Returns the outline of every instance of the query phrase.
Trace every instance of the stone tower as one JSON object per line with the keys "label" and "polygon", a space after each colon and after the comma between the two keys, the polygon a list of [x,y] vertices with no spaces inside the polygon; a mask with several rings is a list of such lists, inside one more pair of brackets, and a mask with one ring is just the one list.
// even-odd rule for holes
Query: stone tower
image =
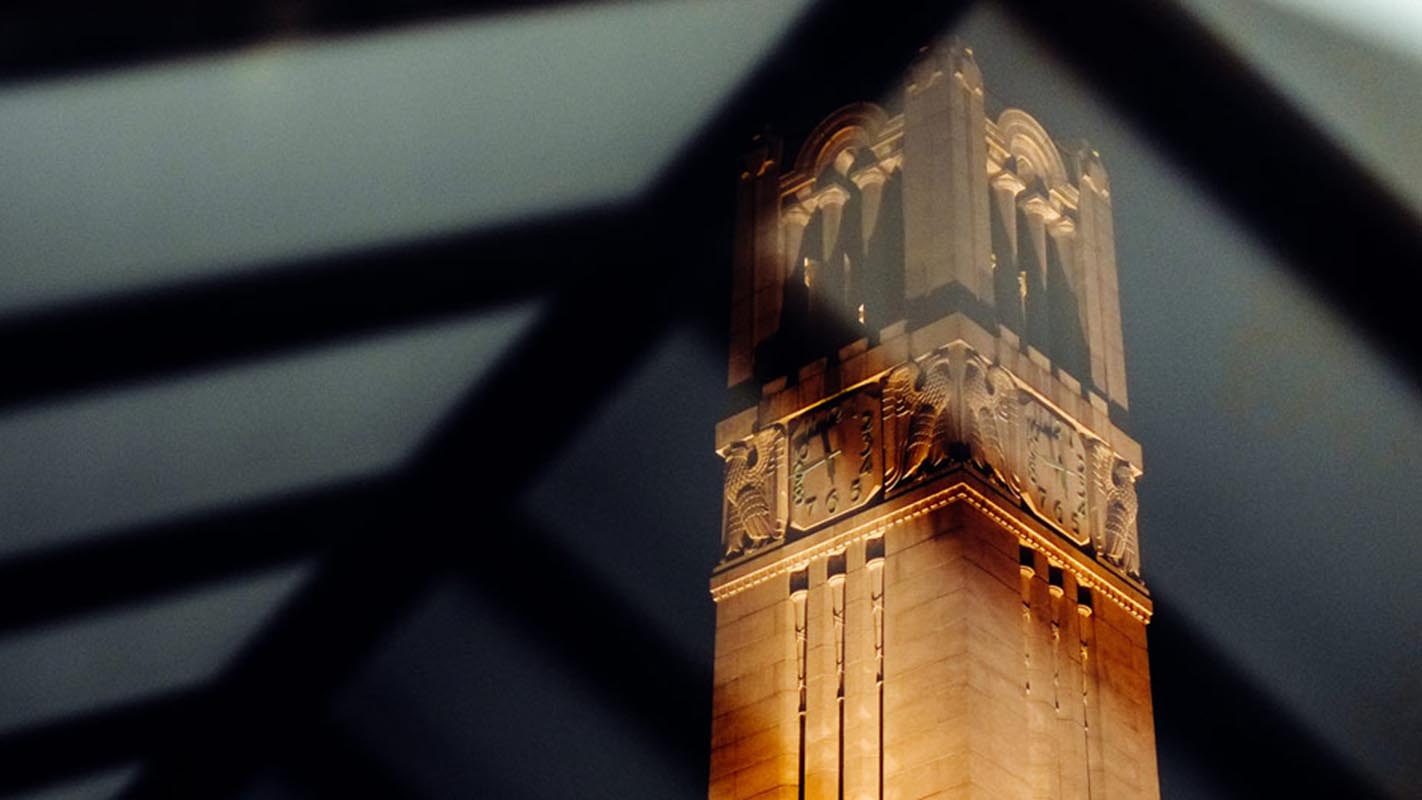
{"label": "stone tower", "polygon": [[1155,798],[1158,793],[1146,644],[1151,602],[1141,581],[1136,516],[1141,449],[1121,428],[1128,409],[1108,178],[1097,153],[1085,146],[1063,151],[1026,112],[1010,108],[989,119],[972,50],[950,43],[926,50],[904,79],[898,114],[866,102],[841,108],[812,131],[789,162],[771,137],[759,138],[740,175],[728,385],[742,407],[716,427],[717,450],[725,459],[723,558],[711,581],[717,620],[710,797],[714,800],[761,798]]}

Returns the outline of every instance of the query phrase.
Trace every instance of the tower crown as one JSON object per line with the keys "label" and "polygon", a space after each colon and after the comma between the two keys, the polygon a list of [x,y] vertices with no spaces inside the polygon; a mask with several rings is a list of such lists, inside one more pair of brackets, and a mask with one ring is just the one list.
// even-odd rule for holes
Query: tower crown
{"label": "tower crown", "polygon": [[1035,118],[1012,107],[988,119],[981,77],[970,49],[958,43],[927,48],[905,76],[899,114],[870,102],[837,109],[810,132],[787,167],[781,165],[781,142],[760,136],[740,178],[728,383],[744,407],[717,427],[717,448],[726,460],[724,553],[726,565],[808,535],[832,522],[961,468],[974,468],[1083,555],[1140,588],[1134,482],[1141,473],[1141,447],[1121,428],[1128,406],[1109,180],[1099,154],[1084,143],[1064,153]]}
{"label": "tower crown", "polygon": [[728,382],[740,408],[717,426],[717,450],[725,459],[723,557],[711,580],[717,623],[710,796],[730,800],[923,797],[1157,797],[1145,629],[1152,607],[1141,580],[1136,517],[1140,448],[1120,427],[1127,405],[1109,181],[1097,153],[1085,146],[1064,153],[1035,119],[1017,108],[987,118],[980,72],[969,48],[951,44],[927,49],[907,73],[893,112],[869,102],[842,107],[814,128],[786,167],[779,142],[762,135],[740,174]]}

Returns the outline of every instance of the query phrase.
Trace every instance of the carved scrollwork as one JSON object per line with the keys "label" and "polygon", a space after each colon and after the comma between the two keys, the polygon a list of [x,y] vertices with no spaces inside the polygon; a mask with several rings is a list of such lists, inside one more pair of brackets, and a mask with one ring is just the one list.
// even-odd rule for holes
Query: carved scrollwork
{"label": "carved scrollwork", "polygon": [[785,494],[786,435],[783,428],[777,424],[730,445],[725,452],[725,459],[723,552],[726,559],[746,554],[784,538],[787,517]]}
{"label": "carved scrollwork", "polygon": [[961,440],[957,434],[953,404],[954,389],[949,360],[946,356],[936,356],[917,362],[908,362],[892,370],[885,379],[883,394],[883,418],[885,451],[883,483],[888,491],[913,481],[949,460],[949,444]]}

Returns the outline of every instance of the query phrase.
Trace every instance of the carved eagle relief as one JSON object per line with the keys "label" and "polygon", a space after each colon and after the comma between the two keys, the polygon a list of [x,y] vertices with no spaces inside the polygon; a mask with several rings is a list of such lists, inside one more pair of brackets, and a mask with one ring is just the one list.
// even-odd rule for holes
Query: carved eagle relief
{"label": "carved eagle relief", "polygon": [[1139,575],[1140,566],[1137,525],[1138,498],[1135,487],[1136,470],[1128,461],[1119,458],[1107,444],[1099,440],[1090,440],[1090,452],[1095,488],[1093,523],[1094,533],[1093,539],[1098,554],[1133,575]]}
{"label": "carved eagle relief", "polygon": [[1007,371],[998,366],[975,361],[968,364],[965,377],[964,388],[969,444],[973,456],[979,464],[990,468],[1009,488],[1020,492],[1021,484],[1014,468],[1018,460],[1018,428],[1021,416],[1019,392],[1015,383]]}
{"label": "carved eagle relief", "polygon": [[750,552],[766,544],[783,538],[786,520],[783,483],[785,434],[781,426],[773,426],[729,446],[725,455],[725,525],[723,535],[724,555],[727,559]]}
{"label": "carved eagle relief", "polygon": [[1138,499],[1135,487],[1135,470],[1129,463],[1119,459],[1111,470],[1109,483],[1105,488],[1105,521],[1104,525],[1105,557],[1131,574],[1139,574],[1139,552],[1136,521],[1138,508]]}
{"label": "carved eagle relief", "polygon": [[921,364],[910,362],[893,369],[886,378],[883,393],[883,421],[885,436],[884,483],[887,491],[915,479],[947,460],[949,443],[957,440],[953,406],[953,384],[947,357],[936,357]]}

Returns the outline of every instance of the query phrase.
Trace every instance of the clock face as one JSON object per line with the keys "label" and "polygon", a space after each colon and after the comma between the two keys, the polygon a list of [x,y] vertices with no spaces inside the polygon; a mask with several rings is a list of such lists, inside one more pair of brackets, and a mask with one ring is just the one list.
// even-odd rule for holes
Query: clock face
{"label": "clock face", "polygon": [[790,526],[804,532],[869,503],[879,489],[882,481],[882,467],[878,441],[880,426],[880,400],[867,388],[811,410],[792,420],[789,425],[790,473]]}
{"label": "clock face", "polygon": [[1073,426],[1039,403],[1029,401],[1024,408],[1025,460],[1028,496],[1035,509],[1081,545],[1088,541],[1087,482],[1087,458],[1083,440]]}

